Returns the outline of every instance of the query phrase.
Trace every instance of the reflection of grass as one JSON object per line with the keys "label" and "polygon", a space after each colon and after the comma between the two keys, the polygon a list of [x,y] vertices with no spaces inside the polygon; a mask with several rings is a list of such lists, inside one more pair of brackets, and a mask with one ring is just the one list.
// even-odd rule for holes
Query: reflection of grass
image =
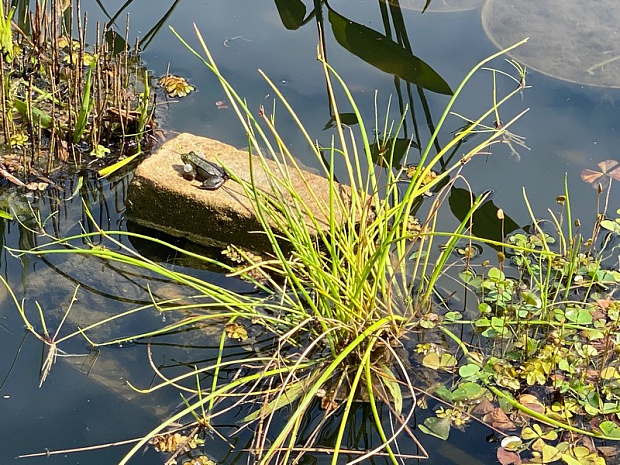
{"label": "reflection of grass", "polygon": [[[245,252],[246,267],[235,272],[256,284],[260,294],[239,294],[159,265],[124,247],[117,235],[138,236],[129,232],[99,232],[56,240],[28,252],[34,254],[81,253],[142,268],[193,288],[203,299],[200,305],[171,307],[188,312],[188,317],[156,332],[126,338],[146,338],[192,324],[224,318],[229,319],[228,331],[222,331],[218,359],[170,379],[160,372],[161,382],[144,393],[172,386],[198,396],[186,401],[186,408],[159,425],[130,451],[121,464],[125,463],[155,435],[191,414],[197,415],[199,424],[211,427],[214,419],[232,406],[244,406],[244,423],[254,423],[255,433],[251,448],[260,463],[287,463],[316,446],[324,427],[334,431],[329,444],[335,464],[345,451],[359,445],[346,442],[357,435],[350,432],[355,401],[366,401],[372,417],[362,429],[371,430],[375,443],[357,455],[356,463],[384,451],[395,464],[401,456],[398,439],[404,431],[414,439],[408,425],[415,411],[415,389],[404,343],[412,331],[435,326],[437,319],[432,303],[435,286],[460,238],[466,238],[473,214],[486,196],[472,199],[471,209],[454,231],[442,234],[436,231],[436,214],[445,196],[442,190],[436,198],[425,221],[416,228],[413,220],[425,193],[440,185],[453,186],[452,179],[473,156],[500,139],[512,122],[487,135],[486,139],[434,177],[429,175],[437,163],[519,89],[514,90],[454,138],[438,153],[432,153],[435,138],[464,86],[474,72],[503,51],[478,64],[456,90],[416,168],[409,171],[410,183],[401,190],[402,173],[390,168],[381,173],[375,172],[367,129],[345,84],[321,56],[337,133],[328,147],[317,147],[298,116],[269,79],[264,77],[294,122],[330,181],[328,201],[321,201],[318,195],[305,202],[292,184],[290,172],[304,176],[271,117],[261,108],[258,118],[222,76],[198,32],[205,57],[195,53],[219,79],[250,140],[252,173],[265,171],[271,184],[268,193],[230,173],[231,178],[242,186],[272,248],[270,259],[259,261]],[[270,346],[255,355],[231,359],[226,356],[229,337],[244,338],[243,324],[256,323],[275,338]],[[359,134],[341,124],[335,83],[359,121]],[[107,247],[96,245],[84,250],[69,245],[98,236],[105,236]],[[344,194],[334,179],[334,166],[344,166],[349,190]],[[433,367],[443,370],[457,363],[454,358],[437,356]],[[433,238],[444,235],[448,241],[436,257]],[[318,426],[309,420],[317,415],[317,398],[323,407]],[[389,165],[393,158],[394,145],[383,154]],[[235,270],[211,259],[195,256],[215,263],[228,273]],[[163,312],[171,308],[169,302],[153,304]],[[89,341],[95,346],[121,342],[125,338],[105,342]],[[278,416],[285,407],[291,411],[284,421]],[[239,370],[233,378],[225,374],[232,368]],[[532,250],[520,245],[519,250]]]}

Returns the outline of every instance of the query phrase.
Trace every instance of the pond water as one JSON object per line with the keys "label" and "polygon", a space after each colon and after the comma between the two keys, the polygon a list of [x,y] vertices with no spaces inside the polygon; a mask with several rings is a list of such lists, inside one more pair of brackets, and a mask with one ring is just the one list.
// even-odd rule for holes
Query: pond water
{"label": "pond water", "polygon": [[[256,70],[260,68],[277,83],[312,135],[327,144],[332,133],[326,126],[330,118],[321,67],[316,59],[318,21],[312,18],[302,25],[294,18],[283,19],[286,1],[258,2],[251,0],[195,2],[176,0],[133,0],[117,21],[122,32],[125,13],[130,15],[130,37],[148,37],[142,57],[154,77],[163,76],[169,63],[171,73],[186,77],[197,90],[179,101],[159,101],[165,108],[160,124],[163,130],[208,136],[242,148],[247,142],[216,80],[167,29],[170,25],[192,45],[197,45],[192,26],[193,22],[201,31],[222,72],[253,107],[272,107],[273,95]],[[146,388],[153,378],[144,344],[102,349],[97,362],[82,338],[74,337],[58,348],[76,357],[60,357],[39,389],[42,343],[31,336],[24,337],[24,325],[9,295],[1,290],[0,345],[4,356],[0,362],[1,393],[0,408],[0,463],[12,463],[17,455],[49,450],[70,449],[140,437],[181,402],[177,392],[170,391],[147,400],[126,388],[126,379]],[[543,216],[548,208],[556,209],[555,197],[563,193],[564,176],[567,172],[574,217],[589,227],[596,217],[596,191],[579,178],[583,168],[596,169],[600,161],[617,158],[618,89],[569,83],[531,70],[522,98],[515,98],[501,109],[504,122],[529,107],[529,111],[510,129],[524,138],[528,148],[516,147],[518,156],[505,143],[494,147],[492,155],[476,157],[463,171],[475,192],[494,191],[493,201],[521,226],[531,222],[521,193],[524,187],[537,215]],[[150,288],[164,295],[177,295],[182,291],[173,285],[104,263],[75,258],[17,259],[5,251],[2,255],[2,273],[25,303],[32,321],[37,321],[35,300],[49,313],[50,333],[54,332],[70,303],[76,284],[80,285],[72,313],[86,315],[83,321],[148,303]],[[486,35],[481,20],[481,2],[473,2],[473,10],[420,13],[419,2],[402,2],[401,17],[414,54],[431,66],[453,89],[476,63],[498,50]],[[328,60],[348,83],[365,119],[373,120],[375,90],[382,109],[392,96],[391,117],[398,118],[398,92],[408,101],[406,85],[348,51],[335,39],[327,11],[382,33],[395,16],[382,16],[381,2],[370,0],[332,0],[320,9]],[[127,228],[123,215],[128,177],[110,183],[86,179],[78,197],[63,202],[57,227],[62,235],[79,231],[82,214],[80,199],[85,199],[104,228]],[[465,433],[453,432],[448,445],[419,432],[418,437],[431,454],[428,464],[471,464],[494,463],[496,445],[485,442],[490,430],[474,424]],[[476,117],[493,103],[491,74],[482,70],[466,89],[454,110],[465,116]],[[183,335],[181,346],[172,347],[166,339],[153,349],[157,363],[166,363],[198,346],[204,350],[204,360],[212,356],[215,344],[212,333]],[[45,463],[116,463],[127,447],[115,447],[92,452],[52,455]],[[410,88],[416,119],[407,118],[407,136],[413,136],[416,123],[423,144],[430,136],[418,90]],[[119,11],[125,1],[81,2],[91,24]],[[30,232],[5,220],[3,244],[22,249],[35,243]],[[315,162],[289,122],[282,118],[280,130],[291,135],[287,143],[300,160],[311,167]],[[160,326],[162,316],[155,312],[123,321],[123,335]],[[217,439],[207,450],[214,460],[223,463],[246,462]],[[450,97],[424,90],[423,95],[434,124]],[[190,271],[226,286],[241,287],[245,285],[206,271]],[[462,122],[454,117],[443,127],[439,143],[445,144]],[[130,463],[164,463],[151,449]],[[68,320],[60,336],[85,323]],[[44,197],[38,203],[43,216],[50,208]],[[458,221],[447,214],[442,220],[449,227]],[[103,328],[102,340],[120,328]],[[620,206],[612,191],[611,212]],[[509,72],[511,67],[499,60],[495,65]],[[75,186],[68,180],[66,188],[68,198]],[[305,2],[305,18],[315,6]],[[505,80],[499,84],[504,90],[515,84]],[[20,462],[31,463],[42,459],[30,458]]]}

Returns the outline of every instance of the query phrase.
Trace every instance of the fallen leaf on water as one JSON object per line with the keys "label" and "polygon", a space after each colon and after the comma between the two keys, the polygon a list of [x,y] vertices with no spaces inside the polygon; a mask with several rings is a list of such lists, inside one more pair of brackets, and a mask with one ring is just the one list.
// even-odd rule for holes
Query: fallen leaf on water
{"label": "fallen leaf on water", "polygon": [[522,462],[520,456],[514,452],[508,451],[501,446],[497,451],[497,458],[501,465],[520,465]]}
{"label": "fallen leaf on water", "polygon": [[581,179],[585,182],[591,184],[596,190],[600,184],[604,189],[609,186],[611,179],[614,179],[620,181],[620,162],[613,160],[606,160],[598,163],[598,165],[601,171],[596,171],[588,169],[584,169],[581,173]]}
{"label": "fallen leaf on water", "polygon": [[503,430],[511,430],[516,429],[516,425],[511,421],[502,409],[498,407],[491,412],[487,414],[483,417],[483,421],[491,424],[495,428]]}
{"label": "fallen leaf on water", "polygon": [[533,395],[529,394],[523,394],[518,397],[519,403],[525,407],[538,413],[542,414],[545,412],[545,408],[543,404]]}

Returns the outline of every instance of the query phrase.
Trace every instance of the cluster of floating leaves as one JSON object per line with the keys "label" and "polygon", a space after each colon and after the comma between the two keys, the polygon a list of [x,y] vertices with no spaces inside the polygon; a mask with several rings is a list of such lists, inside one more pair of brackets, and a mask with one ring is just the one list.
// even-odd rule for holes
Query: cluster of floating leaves
{"label": "cluster of floating leaves", "polygon": [[169,97],[184,97],[196,89],[193,86],[189,84],[185,78],[178,76],[168,74],[160,78],[159,85],[165,90]]}
{"label": "cluster of floating leaves", "polygon": [[180,449],[186,452],[188,452],[196,448],[204,442],[201,439],[195,436],[191,437],[185,436],[178,433],[169,433],[152,439],[151,443],[157,452],[162,452],[171,453],[176,452]]}
{"label": "cluster of floating leaves", "polygon": [[246,340],[248,338],[248,334],[246,329],[243,325],[233,322],[229,323],[225,326],[225,331],[228,338],[237,340],[242,341]]}

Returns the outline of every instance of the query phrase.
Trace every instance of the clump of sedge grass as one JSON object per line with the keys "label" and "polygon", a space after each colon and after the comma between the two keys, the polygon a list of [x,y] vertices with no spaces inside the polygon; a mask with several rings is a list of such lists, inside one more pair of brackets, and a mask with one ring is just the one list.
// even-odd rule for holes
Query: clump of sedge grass
{"label": "clump of sedge grass", "polygon": [[[184,382],[194,380],[198,374],[210,374],[210,387],[192,388],[199,397],[144,437],[122,460],[123,465],[152,437],[188,415],[200,413],[205,425],[220,413],[216,407],[223,398],[235,405],[253,406],[242,421],[257,424],[252,449],[259,463],[290,463],[314,448],[323,426],[338,411],[337,431],[330,449],[335,464],[345,449],[345,439],[355,401],[362,400],[370,405],[371,425],[380,441],[368,451],[358,451],[354,464],[382,452],[394,463],[401,457],[397,440],[403,432],[411,434],[407,425],[415,411],[415,389],[407,362],[399,348],[407,334],[419,328],[420,321],[431,309],[431,295],[459,239],[466,237],[472,214],[485,197],[474,198],[470,211],[456,229],[445,234],[449,240],[438,257],[433,254],[433,238],[440,235],[434,223],[444,195],[439,195],[421,229],[411,229],[410,224],[425,193],[455,178],[466,163],[490,145],[501,141],[512,120],[494,131],[437,176],[429,176],[436,164],[508,99],[522,90],[518,86],[455,136],[439,153],[433,153],[434,142],[456,99],[475,71],[507,51],[500,52],[479,63],[458,87],[443,114],[406,187],[401,189],[402,172],[390,167],[392,148],[386,152],[387,169],[382,176],[373,168],[372,149],[362,117],[345,84],[319,53],[336,122],[336,136],[328,147],[317,147],[292,108],[267,76],[263,76],[298,127],[331,184],[328,203],[316,197],[308,205],[292,185],[290,173],[303,174],[271,118],[262,108],[257,117],[221,74],[198,30],[203,55],[187,46],[218,77],[249,139],[253,172],[266,172],[272,185],[268,193],[230,173],[233,180],[241,184],[271,244],[272,259],[252,263],[237,273],[253,280],[264,293],[257,296],[240,295],[156,264],[123,247],[114,235],[139,236],[130,232],[99,232],[53,241],[28,253],[82,253],[143,268],[194,288],[216,310],[217,318],[226,317],[232,323],[251,318],[277,337],[269,355],[222,361],[227,338],[223,332],[217,362],[172,379],[162,378],[162,383],[142,392],[150,392],[170,385],[192,391]],[[334,86],[339,87],[360,123],[357,135],[339,121],[340,107]],[[66,245],[99,233],[120,248],[116,251],[98,246],[87,249],[51,247],[56,244]],[[311,434],[303,430],[320,397],[325,413]],[[243,367],[252,362],[259,367],[242,373],[231,381],[221,374],[225,366]],[[335,165],[344,164],[348,188],[345,195],[335,180]],[[214,318],[213,314],[199,314],[174,324],[174,328]],[[284,407],[292,408],[283,425],[275,418]],[[276,169],[266,163],[267,158],[276,162]],[[154,333],[130,337],[151,337]],[[217,262],[225,271],[232,269]],[[389,406],[387,415],[381,406]]]}

